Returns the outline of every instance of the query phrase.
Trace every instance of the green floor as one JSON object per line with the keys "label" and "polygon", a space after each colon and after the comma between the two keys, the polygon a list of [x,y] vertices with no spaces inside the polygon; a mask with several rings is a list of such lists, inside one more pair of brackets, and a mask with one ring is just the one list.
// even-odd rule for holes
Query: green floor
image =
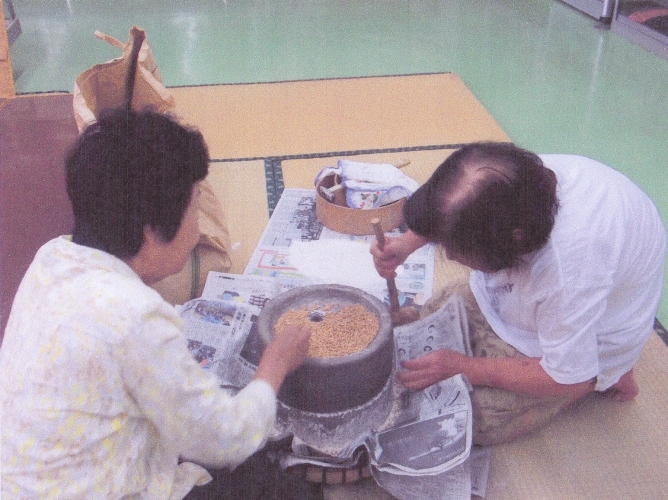
{"label": "green floor", "polygon": [[[118,51],[92,36],[95,29],[125,41],[133,23],[145,29],[167,86],[249,82],[451,71],[457,73],[517,145],[539,152],[575,153],[596,158],[624,172],[649,193],[668,222],[668,145],[668,62],[629,42],[557,0],[374,0],[245,0],[122,0],[110,1],[72,0],[13,0],[24,32],[10,49],[18,93],[60,90],[71,91],[75,77],[93,64],[118,56]],[[659,320],[668,324],[668,292],[659,310]]]}

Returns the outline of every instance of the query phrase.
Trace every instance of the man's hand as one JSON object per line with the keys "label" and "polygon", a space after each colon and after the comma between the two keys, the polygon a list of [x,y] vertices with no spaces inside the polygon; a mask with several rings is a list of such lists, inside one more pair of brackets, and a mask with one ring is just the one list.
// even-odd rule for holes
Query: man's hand
{"label": "man's hand", "polygon": [[[452,350],[440,349],[418,358],[403,362],[402,366],[408,371],[402,371],[397,374],[399,380],[407,389],[420,390],[440,381],[459,374],[464,374],[473,386],[482,386],[493,387],[540,397],[549,396],[569,396],[575,400],[595,390],[595,379],[573,384],[559,384],[550,377],[540,364],[540,358],[505,358],[471,357]],[[630,380],[622,378],[619,383],[612,387],[610,395],[619,400],[632,394],[634,381],[631,376]]]}
{"label": "man's hand", "polygon": [[387,279],[391,279],[396,277],[396,268],[402,264],[410,254],[428,242],[426,240],[412,232],[408,231],[397,238],[386,238],[384,246],[382,250],[376,241],[371,246],[370,251],[373,256],[375,266],[380,276]]}
{"label": "man's hand", "polygon": [[471,359],[463,354],[447,349],[439,349],[424,356],[403,362],[401,366],[408,371],[400,371],[397,375],[401,383],[407,388],[413,390],[421,390],[440,381],[464,372],[466,363]]}

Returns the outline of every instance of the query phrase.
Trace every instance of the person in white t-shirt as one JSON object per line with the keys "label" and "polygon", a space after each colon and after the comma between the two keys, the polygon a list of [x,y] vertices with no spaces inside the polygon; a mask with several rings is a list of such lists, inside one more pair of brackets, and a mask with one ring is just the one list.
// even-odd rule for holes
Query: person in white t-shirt
{"label": "person in white t-shirt", "polygon": [[473,385],[474,423],[479,420],[474,437],[481,445],[506,441],[539,427],[568,405],[595,391],[622,401],[633,399],[639,391],[632,371],[652,330],[662,289],[667,234],[651,199],[624,175],[592,159],[571,155],[537,155],[508,143],[474,143],[455,151],[405,204],[404,214],[409,230],[399,238],[389,239],[382,251],[376,244],[371,249],[378,272],[386,278],[395,277],[395,270],[414,250],[429,242],[444,247],[447,258],[471,267],[470,289],[457,290],[465,296],[472,329],[473,358],[443,349],[404,363],[398,379],[408,388],[417,390],[462,372]]}
{"label": "person in white t-shirt", "polygon": [[[287,374],[305,360],[310,332],[297,327],[277,336],[265,349],[253,380],[234,397],[223,390],[217,377],[199,366],[189,350],[178,312],[149,285],[181,270],[199,238],[197,214],[200,182],[208,173],[208,151],[200,132],[182,126],[167,116],[151,112],[131,113],[120,111],[106,115],[83,132],[67,158],[67,186],[75,221],[74,234],[48,241],[35,256],[15,296],[0,352],[1,474],[0,497],[55,499],[126,499],[179,500],[186,497],[238,498],[242,495],[231,490],[250,487],[219,471],[242,463],[267,441],[276,417],[276,395]],[[322,492],[308,493],[312,488],[295,477],[269,486],[277,491],[275,498],[288,498],[287,490],[300,498],[322,498]],[[282,472],[266,459],[254,474],[273,481]],[[211,476],[205,466],[221,481],[210,482]],[[274,498],[245,494],[244,498]]]}

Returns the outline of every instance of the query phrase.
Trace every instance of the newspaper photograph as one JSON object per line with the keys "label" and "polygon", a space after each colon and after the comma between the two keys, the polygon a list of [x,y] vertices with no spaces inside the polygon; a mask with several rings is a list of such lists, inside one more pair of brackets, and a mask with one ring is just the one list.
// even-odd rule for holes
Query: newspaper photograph
{"label": "newspaper photograph", "polygon": [[396,498],[402,500],[471,500],[472,489],[471,485],[473,480],[470,464],[468,460],[461,464],[438,474],[415,477],[406,475],[398,475],[372,467],[372,474],[379,486]]}
{"label": "newspaper photograph", "polygon": [[262,354],[262,348],[257,332],[256,323],[258,312],[254,307],[240,302],[198,299],[194,299],[181,306],[180,313],[183,320],[189,348],[198,362],[204,369],[211,370],[221,381],[222,386],[233,390],[242,388],[250,382],[256,370]]}
{"label": "newspaper photograph", "polygon": [[435,400],[431,397],[426,397],[419,393],[409,403],[416,416],[412,421],[406,421],[374,436],[368,441],[371,463],[381,470],[403,475],[432,475],[447,470],[464,461],[470,453],[472,418],[467,386],[459,375],[430,387],[431,392],[443,397]]}
{"label": "newspaper photograph", "polygon": [[258,276],[242,275],[210,271],[207,278],[201,297],[202,299],[215,300],[227,302],[240,303],[256,308],[258,314],[267,301],[283,291],[286,291],[284,283],[277,279]]}

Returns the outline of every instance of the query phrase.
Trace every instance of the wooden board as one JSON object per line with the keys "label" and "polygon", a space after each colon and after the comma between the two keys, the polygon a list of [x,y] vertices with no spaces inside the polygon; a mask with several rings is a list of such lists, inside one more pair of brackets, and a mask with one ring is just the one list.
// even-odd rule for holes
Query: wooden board
{"label": "wooden board", "polygon": [[[2,104],[2,99],[11,98],[15,96],[15,88],[11,63],[8,38],[6,29],[6,25],[3,13],[3,21],[0,30],[0,107]],[[4,14],[3,2],[0,0],[0,9]]]}

